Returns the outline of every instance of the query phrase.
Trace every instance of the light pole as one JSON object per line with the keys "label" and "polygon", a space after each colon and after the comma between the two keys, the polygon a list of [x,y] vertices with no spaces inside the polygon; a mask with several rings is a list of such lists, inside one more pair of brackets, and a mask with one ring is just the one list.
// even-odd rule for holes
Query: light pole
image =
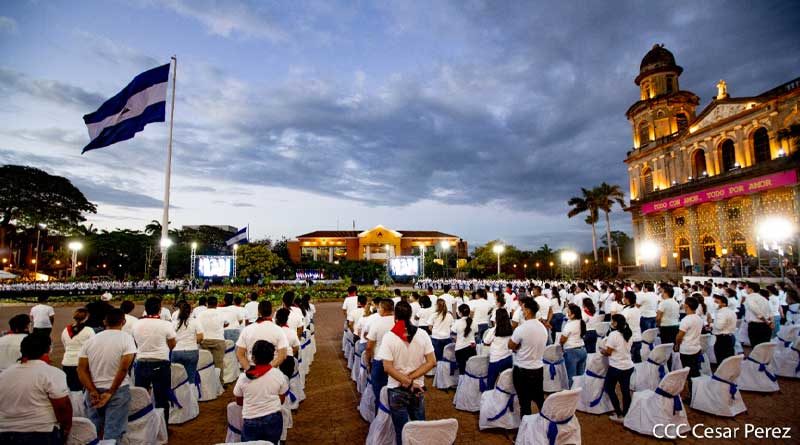
{"label": "light pole", "polygon": [[159,280],[167,279],[167,261],[168,251],[169,247],[173,244],[172,240],[166,237],[164,237],[160,240],[160,244],[162,256],[161,264],[159,272]]}
{"label": "light pole", "polygon": [[83,246],[81,242],[77,241],[73,241],[68,244],[68,248],[72,251],[72,264],[71,277],[74,278],[76,277],[77,261],[77,252],[82,249]]}
{"label": "light pole", "polygon": [[659,248],[658,244],[649,240],[645,240],[642,244],[640,248],[639,256],[644,260],[644,267],[646,272],[647,264],[651,262],[657,258],[659,254]]}
{"label": "light pole", "polygon": [[197,242],[192,242],[190,246],[191,246],[190,259],[191,262],[190,267],[190,279],[194,282],[196,270],[196,250],[198,245]]}
{"label": "light pole", "polygon": [[37,230],[37,237],[35,253],[34,266],[34,278],[38,272],[39,255],[40,241],[40,233],[42,229],[46,229],[46,224],[39,223]]}
{"label": "light pole", "polygon": [[237,275],[237,253],[239,246],[238,244],[234,244],[233,249],[233,279],[235,279]]}
{"label": "light pole", "polygon": [[501,270],[501,266],[500,257],[503,252],[504,252],[505,248],[504,246],[500,244],[495,244],[497,245],[494,245],[492,250],[497,256],[497,273],[498,277],[499,277]]}
{"label": "light pole", "polygon": [[448,257],[447,256],[450,246],[449,242],[443,240],[440,244],[441,249],[443,253],[443,257],[444,261],[443,263],[444,269],[444,277],[447,278],[447,271],[448,265],[447,261]]}

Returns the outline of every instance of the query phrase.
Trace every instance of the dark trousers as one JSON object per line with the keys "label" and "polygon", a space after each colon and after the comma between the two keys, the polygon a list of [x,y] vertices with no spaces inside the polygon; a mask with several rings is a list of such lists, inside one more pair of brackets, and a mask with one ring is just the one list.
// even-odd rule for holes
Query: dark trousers
{"label": "dark trousers", "polygon": [[424,392],[414,393],[406,388],[397,387],[388,390],[388,400],[390,413],[395,431],[396,439],[396,444],[402,444],[402,429],[409,420],[416,421],[425,421]]}
{"label": "dark trousers", "polygon": [[59,429],[55,429],[51,432],[0,432],[0,443],[11,445],[61,445],[65,443]]}
{"label": "dark trousers", "polygon": [[544,402],[543,379],[543,368],[531,369],[520,368],[515,366],[512,374],[515,390],[519,399],[520,407],[520,412],[522,416],[532,414],[531,406],[531,402],[535,402],[540,412]]}
{"label": "dark trousers", "polygon": [[689,399],[691,399],[692,389],[692,382],[691,378],[700,376],[700,363],[699,359],[700,353],[699,353],[689,355],[685,354],[680,354],[681,364],[685,367],[690,368],[689,375],[687,381],[689,392]]}
{"label": "dark trousers", "polygon": [[489,328],[489,324],[487,322],[486,324],[482,323],[483,324],[478,324],[478,329],[476,333],[476,344],[481,343],[482,343],[483,335],[488,328]]}
{"label": "dark trousers", "polygon": [[718,364],[721,364],[725,359],[734,355],[735,354],[734,343],[734,336],[730,334],[725,335],[716,335],[716,341],[714,345],[714,351],[716,359]]}
{"label": "dark trousers", "polygon": [[749,322],[748,325],[748,334],[751,346],[754,347],[759,344],[769,342],[771,337],[771,329],[767,323],[759,322]]}
{"label": "dark trousers", "polygon": [[380,392],[382,388],[386,385],[388,381],[388,377],[384,370],[382,360],[372,360],[371,367],[370,376],[372,383],[372,387],[375,397],[375,406],[380,400]]}
{"label": "dark trousers", "polygon": [[283,429],[283,419],[282,412],[278,411],[261,417],[250,419],[243,419],[241,440],[245,442],[263,440],[275,444],[279,444]]}
{"label": "dark trousers", "polygon": [[460,375],[464,375],[467,360],[473,356],[477,355],[476,351],[476,347],[470,346],[455,351],[455,355]]}
{"label": "dark trousers", "polygon": [[496,381],[500,374],[507,369],[512,368],[513,364],[513,360],[512,356],[509,356],[496,362],[489,362],[488,368],[487,379],[487,385],[489,389],[494,389]]}
{"label": "dark trousers", "polygon": [[587,353],[596,353],[596,345],[598,337],[596,330],[592,329],[593,330],[587,330],[584,336],[584,342],[585,348]]}
{"label": "dark trousers", "polygon": [[662,344],[670,343],[674,344],[679,330],[679,325],[674,325],[672,326],[663,326],[659,327],[659,334]]}
{"label": "dark trousers", "polygon": [[642,332],[643,332],[649,329],[656,328],[656,317],[641,317],[640,320],[640,328]]}
{"label": "dark trousers", "polygon": [[434,350],[435,357],[437,361],[441,361],[443,357],[443,350],[448,344],[452,343],[452,339],[448,338],[444,339],[431,338],[432,343]]}
{"label": "dark trousers", "polygon": [[62,366],[62,371],[66,374],[67,384],[70,391],[83,391],[84,388],[79,379],[77,371],[77,366]]}
{"label": "dark trousers", "polygon": [[632,361],[635,363],[639,363],[642,361],[641,356],[642,341],[634,341],[633,343],[632,341],[631,351]]}
{"label": "dark trousers", "polygon": [[39,335],[50,337],[52,330],[52,328],[33,328],[32,334]]}
{"label": "dark trousers", "polygon": [[295,361],[292,357],[288,357],[280,364],[279,368],[284,375],[290,380],[294,374],[295,370]]}
{"label": "dark trousers", "polygon": [[[633,374],[634,368],[623,370],[618,369],[613,367],[609,367],[606,375],[606,379],[604,383],[604,390],[607,394],[617,416],[626,416],[631,403],[630,381]],[[622,408],[616,393],[616,388],[619,383],[622,395]]]}
{"label": "dark trousers", "polygon": [[136,360],[134,367],[135,386],[141,387],[148,389],[152,386],[155,403],[156,408],[163,408],[165,419],[169,420],[169,393],[171,389],[171,363],[166,360]]}

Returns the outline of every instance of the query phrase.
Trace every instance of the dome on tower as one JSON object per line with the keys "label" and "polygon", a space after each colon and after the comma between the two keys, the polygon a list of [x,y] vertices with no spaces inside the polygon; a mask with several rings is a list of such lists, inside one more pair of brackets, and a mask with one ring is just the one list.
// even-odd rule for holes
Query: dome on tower
{"label": "dome on tower", "polygon": [[661,44],[655,44],[649,52],[643,58],[640,65],[640,72],[635,81],[637,85],[644,77],[658,72],[673,71],[679,75],[683,71],[682,67],[678,66],[675,61],[674,55]]}

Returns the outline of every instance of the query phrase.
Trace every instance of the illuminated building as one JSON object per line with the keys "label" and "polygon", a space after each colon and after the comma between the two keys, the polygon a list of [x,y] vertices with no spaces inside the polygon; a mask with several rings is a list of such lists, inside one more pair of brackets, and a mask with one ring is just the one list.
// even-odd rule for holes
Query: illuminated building
{"label": "illuminated building", "polygon": [[683,69],[675,63],[674,55],[661,45],[657,45],[643,57],[635,84],[640,87],[640,99],[629,108],[626,115],[631,124],[634,146],[625,159],[628,168],[634,236],[637,246],[651,241],[659,245],[660,266],[674,269],[686,257],[694,264],[705,264],[712,256],[719,256],[725,251],[743,256],[757,254],[756,228],[759,221],[771,216],[781,216],[797,224],[800,217],[800,189],[797,181],[799,160],[798,152],[800,77],[756,96],[735,98],[728,95],[728,85],[722,79],[717,85],[717,96],[699,113],[695,113],[700,101],[694,93],[680,89],[679,78]]}

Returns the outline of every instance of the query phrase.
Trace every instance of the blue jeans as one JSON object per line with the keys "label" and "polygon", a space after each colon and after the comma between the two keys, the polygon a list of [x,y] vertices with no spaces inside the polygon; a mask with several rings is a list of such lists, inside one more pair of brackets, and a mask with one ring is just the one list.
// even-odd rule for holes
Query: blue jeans
{"label": "blue jeans", "polygon": [[551,318],[550,322],[551,326],[551,342],[555,342],[555,333],[561,331],[562,326],[565,320],[564,314],[559,312],[560,313],[554,313]]}
{"label": "blue jeans", "polygon": [[443,350],[447,344],[453,343],[451,338],[443,339],[431,338],[434,350],[435,356],[437,361],[441,361],[443,356]]}
{"label": "blue jeans", "polygon": [[199,350],[173,350],[171,354],[171,362],[174,363],[183,365],[186,371],[189,383],[194,384],[199,357]]}
{"label": "blue jeans", "polygon": [[[113,439],[119,442],[126,430],[128,422],[129,407],[131,399],[129,386],[125,385],[118,388],[107,404],[103,407],[98,409],[91,406],[90,398],[85,393],[85,411],[87,416],[95,426],[98,431],[103,430],[103,439]],[[99,393],[105,393],[108,389],[102,389],[98,388]]]}
{"label": "blue jeans", "polygon": [[640,320],[640,327],[642,332],[643,332],[649,329],[656,328],[656,318],[654,317],[641,317]]}
{"label": "blue jeans", "polygon": [[573,377],[584,374],[587,356],[587,351],[585,347],[580,347],[576,348],[564,349],[564,358],[565,366],[567,371],[569,388],[572,388]]}
{"label": "blue jeans", "polygon": [[596,330],[592,329],[593,330],[587,330],[584,336],[584,340],[585,348],[587,353],[596,353],[596,345],[598,337]]}
{"label": "blue jeans", "polygon": [[402,429],[409,420],[425,420],[425,414],[424,393],[413,393],[406,388],[393,388],[388,390],[388,398],[390,414],[394,425],[396,436],[396,444],[402,444]]}
{"label": "blue jeans", "polygon": [[274,444],[279,444],[283,430],[283,419],[282,412],[278,411],[261,417],[250,419],[243,419],[242,433],[241,438],[242,442],[264,440]]}
{"label": "blue jeans", "polygon": [[489,328],[489,324],[487,322],[486,324],[482,323],[483,324],[478,324],[478,326],[476,334],[476,344],[482,344],[483,335],[488,328]]}
{"label": "blue jeans", "polygon": [[388,381],[388,377],[384,370],[382,360],[372,360],[370,376],[372,383],[372,387],[375,397],[376,408],[377,404],[380,399],[380,392],[382,388],[386,385]]}
{"label": "blue jeans", "polygon": [[153,396],[156,408],[163,408],[165,419],[169,419],[169,410],[170,406],[169,399],[169,394],[171,390],[171,365],[169,361],[163,360],[136,360],[134,366],[134,378],[136,386],[148,389],[152,386],[153,390]]}
{"label": "blue jeans", "polygon": [[235,344],[237,341],[239,337],[241,330],[237,328],[238,329],[225,329],[224,332],[224,336],[225,340],[232,340]]}
{"label": "blue jeans", "polygon": [[633,341],[631,347],[631,352],[632,360],[634,363],[638,363],[642,362],[641,355],[642,341]]}
{"label": "blue jeans", "polygon": [[504,370],[512,368],[513,364],[513,356],[509,356],[496,362],[489,362],[488,368],[487,379],[487,385],[489,389],[493,389],[495,387],[496,381],[499,376]]}

